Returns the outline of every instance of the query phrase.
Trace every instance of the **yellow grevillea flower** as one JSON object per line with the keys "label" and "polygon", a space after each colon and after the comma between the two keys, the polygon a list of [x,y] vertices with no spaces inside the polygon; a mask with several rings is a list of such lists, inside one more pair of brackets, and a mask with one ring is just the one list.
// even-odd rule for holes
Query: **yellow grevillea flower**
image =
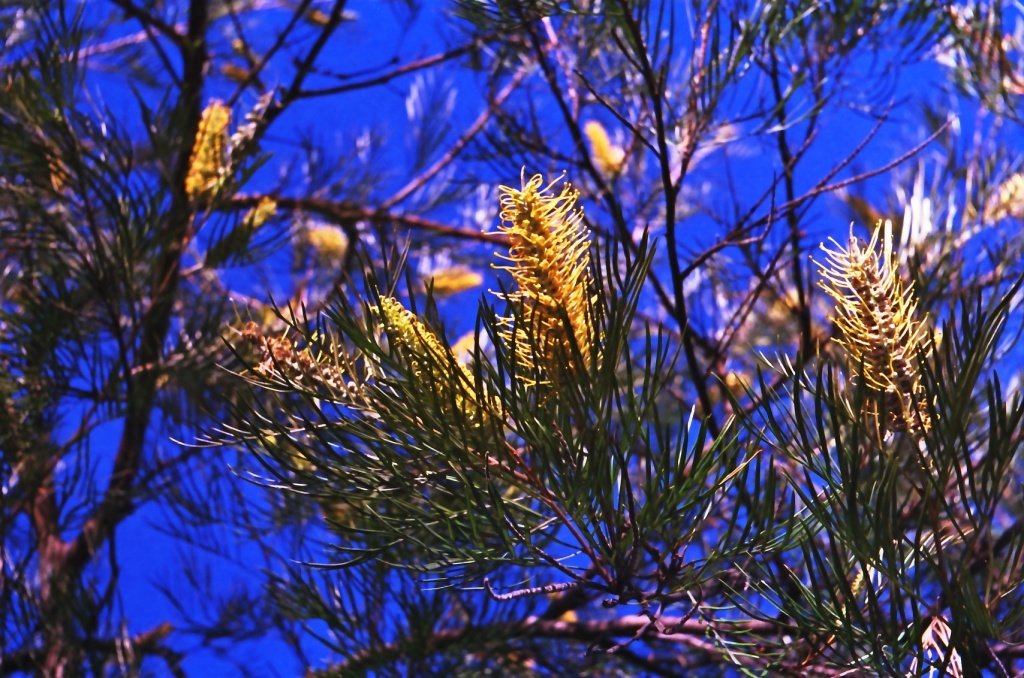
{"label": "yellow grevillea flower", "polygon": [[[542,175],[534,175],[520,190],[502,186],[500,231],[510,238],[509,256],[500,256],[510,264],[496,267],[511,272],[516,286],[515,291],[500,296],[518,305],[521,319],[528,327],[518,326],[514,317],[502,319],[506,327],[503,338],[515,347],[520,364],[542,371],[552,383],[557,383],[562,369],[567,367],[571,370],[589,368],[594,355],[591,305],[592,284],[589,250],[589,233],[582,221],[582,210],[574,208],[579,193],[566,182],[557,195],[552,192],[553,182],[545,186]],[[576,350],[583,361],[583,365],[575,365]]]}
{"label": "yellow grevillea flower", "polygon": [[435,271],[431,274],[434,294],[443,295],[452,295],[480,286],[483,281],[483,276],[478,272],[464,266],[455,266]]}
{"label": "yellow grevillea flower", "polygon": [[215,100],[210,102],[202,114],[198,129],[187,175],[185,185],[187,195],[194,200],[214,192],[220,185],[224,178],[227,168],[226,153],[227,132],[231,117],[231,109],[220,101]]}
{"label": "yellow grevillea flower", "polygon": [[313,227],[308,234],[308,242],[320,259],[326,262],[331,261],[339,261],[345,256],[348,246],[348,237],[342,229],[336,226],[324,224]]}
{"label": "yellow grevillea flower", "polygon": [[394,297],[382,297],[378,309],[384,328],[397,351],[408,364],[416,381],[434,389],[443,410],[448,410],[453,391],[456,410],[466,415],[469,423],[474,425],[489,417],[496,409],[490,399],[479,398],[475,392],[475,378],[469,367],[457,361],[451,351],[444,346],[438,338],[416,315],[409,311]]}
{"label": "yellow grevillea flower", "polygon": [[1024,213],[1024,173],[1016,173],[1000,184],[997,192],[986,204],[982,218],[989,223],[1010,217],[1019,219]]}
{"label": "yellow grevillea flower", "polygon": [[618,174],[622,167],[625,156],[624,150],[619,146],[612,143],[604,127],[598,121],[589,121],[584,128],[584,133],[589,141],[595,163],[602,174],[606,176],[613,176]]}
{"label": "yellow grevillea flower", "polygon": [[845,348],[854,368],[861,370],[864,381],[869,388],[885,394],[886,421],[882,422],[885,431],[908,431],[919,434],[931,426],[916,361],[919,351],[929,345],[925,327],[914,318],[917,304],[911,289],[905,286],[896,268],[897,261],[893,253],[891,221],[878,222],[872,239],[867,245],[852,236],[846,249],[834,241],[835,249],[820,246],[827,256],[827,264],[818,263],[823,279],[819,284],[835,301],[834,321],[842,336],[834,340]]}
{"label": "yellow grevillea flower", "polygon": [[271,197],[265,196],[259,200],[256,206],[250,209],[246,214],[243,221],[253,232],[275,216],[277,212],[277,203]]}

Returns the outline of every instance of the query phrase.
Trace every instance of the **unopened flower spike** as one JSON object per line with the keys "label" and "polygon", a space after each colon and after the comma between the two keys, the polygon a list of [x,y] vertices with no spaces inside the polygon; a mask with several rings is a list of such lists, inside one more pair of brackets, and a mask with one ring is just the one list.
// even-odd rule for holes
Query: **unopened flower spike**
{"label": "unopened flower spike", "polygon": [[260,199],[256,206],[252,208],[248,211],[243,219],[243,223],[247,225],[253,231],[258,229],[277,214],[278,207],[276,201],[268,196],[260,197]]}
{"label": "unopened flower spike", "polygon": [[453,295],[480,286],[483,282],[483,275],[465,266],[453,266],[433,271],[430,275],[432,289],[435,294],[444,296]]}
{"label": "unopened flower spike", "polygon": [[833,240],[834,247],[821,246],[827,261],[818,264],[823,279],[818,283],[835,302],[833,320],[841,335],[834,340],[844,347],[854,369],[860,369],[866,386],[884,395],[887,416],[882,425],[886,433],[908,431],[918,435],[930,428],[930,419],[916,361],[920,351],[930,346],[924,325],[915,319],[917,303],[912,290],[904,284],[896,268],[897,258],[893,251],[891,221],[879,221],[870,242],[866,244],[851,235],[846,248]]}
{"label": "unopened flower spike", "polygon": [[[498,295],[518,306],[520,324],[514,316],[502,319],[506,329],[502,337],[510,346],[514,345],[520,364],[542,372],[551,383],[558,383],[562,369],[568,366],[569,370],[588,369],[594,357],[591,304],[593,304],[588,231],[582,221],[582,209],[575,207],[579,193],[566,181],[557,195],[553,190],[556,181],[545,185],[543,177],[539,174],[526,181],[524,175],[521,189],[501,186],[501,224],[498,231],[507,235],[510,242],[509,255],[500,257],[510,263],[494,267],[511,272],[515,285],[513,292]],[[576,350],[583,361],[582,365],[575,364]]]}
{"label": "unopened flower spike", "polygon": [[255,368],[256,373],[267,379],[311,388],[316,385],[326,386],[334,397],[354,403],[364,396],[362,382],[354,377],[354,372],[344,362],[322,354],[317,359],[310,347],[300,349],[286,336],[266,336],[258,324],[250,320],[242,330],[242,337],[256,348],[260,361]]}
{"label": "unopened flower spike", "polygon": [[618,175],[624,165],[625,153],[621,147],[612,143],[603,125],[597,121],[590,121],[584,127],[584,133],[589,141],[596,166],[605,177],[610,177]]}
{"label": "unopened flower spike", "polygon": [[308,242],[318,260],[326,264],[336,263],[343,260],[348,250],[348,238],[342,228],[328,224],[319,224],[312,227],[308,233]]}
{"label": "unopened flower spike", "polygon": [[392,344],[411,370],[413,378],[419,383],[433,387],[443,408],[450,402],[453,392],[456,410],[466,415],[469,424],[475,425],[499,410],[491,399],[478,397],[474,391],[475,381],[473,373],[469,367],[455,359],[454,355],[422,321],[393,297],[381,297],[378,310],[383,326]]}
{"label": "unopened flower spike", "polygon": [[190,199],[196,200],[214,193],[224,180],[227,172],[226,147],[227,143],[227,132],[231,117],[231,108],[219,101],[213,99],[204,110],[198,128],[185,183],[185,190]]}

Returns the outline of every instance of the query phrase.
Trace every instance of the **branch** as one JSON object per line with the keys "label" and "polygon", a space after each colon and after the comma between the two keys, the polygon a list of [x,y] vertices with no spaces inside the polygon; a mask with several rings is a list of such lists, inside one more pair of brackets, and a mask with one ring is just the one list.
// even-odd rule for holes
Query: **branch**
{"label": "branch", "polygon": [[336,0],[325,24],[320,34],[306,55],[297,65],[297,71],[290,85],[282,96],[281,105],[275,109],[271,109],[268,123],[287,108],[287,106],[303,97],[302,86],[309,74],[313,69],[317,58],[326,45],[330,37],[341,22],[346,0]]}
{"label": "branch", "polygon": [[[191,234],[191,208],[184,187],[193,145],[200,121],[203,74],[206,63],[206,32],[208,24],[207,0],[190,0],[187,40],[182,43],[182,87],[179,98],[185,115],[183,140],[176,159],[173,176],[173,196],[164,227],[168,245],[157,262],[152,280],[151,305],[142,316],[136,363],[142,365],[159,365],[165,339],[170,326],[180,276],[181,258]],[[121,438],[106,491],[100,504],[54,567],[52,578],[68,580],[77,578],[94,553],[112,534],[116,527],[132,510],[131,492],[140,468],[140,461],[155,401],[157,370],[149,370],[134,375],[126,354],[122,358],[126,388],[126,410]]]}
{"label": "branch", "polygon": [[831,184],[827,183],[859,152],[863,145],[859,146],[851,155],[807,192],[791,201],[783,203],[773,210],[771,214],[749,223],[750,228],[762,225],[798,207],[809,200],[819,195],[832,193],[846,187],[888,172],[916,155],[947,130],[953,121],[948,119],[943,125],[918,144],[899,157],[877,168]]}
{"label": "branch", "polygon": [[[127,649],[139,660],[148,655],[160,656],[164,659],[174,675],[182,675],[176,668],[184,658],[181,654],[165,646],[163,642],[173,630],[171,624],[165,622],[152,629],[129,638],[94,639],[86,641],[83,650],[113,657]],[[39,669],[40,651],[37,647],[27,647],[20,650],[0,656],[0,677],[22,673],[33,673]]]}
{"label": "branch", "polygon": [[521,597],[554,593],[574,589],[581,585],[581,582],[577,581],[547,585],[516,590],[503,594],[496,593],[492,587],[488,578],[484,578],[483,582],[485,590],[492,599],[498,601],[506,601]]}
{"label": "branch", "polygon": [[[170,40],[181,50],[186,50],[186,39],[176,27],[168,24],[158,17],[138,7],[129,0],[112,0],[113,4],[120,8],[128,17],[138,20],[144,27],[155,30]],[[188,36],[192,37],[191,30]]]}
{"label": "branch", "polygon": [[[357,82],[318,89],[302,90],[299,94],[304,98],[308,98],[338,94],[385,84],[398,77],[420,70],[428,68],[460,56],[480,47],[490,36],[481,36],[470,43],[441,53],[405,64],[379,76]],[[345,76],[336,75],[339,80]]]}
{"label": "branch", "polygon": [[400,224],[410,228],[429,231],[441,236],[491,243],[508,247],[508,241],[506,236],[494,233],[488,233],[449,225],[420,216],[391,212],[384,209],[358,205],[347,201],[338,201],[316,198],[294,198],[270,194],[236,195],[227,205],[233,209],[244,210],[256,206],[262,198],[268,197],[274,200],[280,208],[304,211],[319,215],[341,226],[360,221],[366,221],[377,224],[392,223]]}
{"label": "branch", "polygon": [[[778,625],[769,622],[753,621],[737,622],[726,624],[708,623],[702,619],[660,618],[664,628],[676,627],[673,634],[661,634],[651,623],[651,619],[644,615],[628,615],[617,619],[585,621],[546,620],[531,617],[521,622],[501,623],[487,626],[469,625],[460,628],[440,630],[422,640],[424,654],[435,654],[466,640],[531,638],[564,639],[590,643],[600,642],[616,637],[630,638],[646,627],[641,635],[644,639],[683,644],[694,647],[691,641],[695,638],[704,639],[709,632],[777,634],[780,630]],[[401,656],[408,650],[409,640],[400,640],[375,648],[368,648],[358,652],[345,660],[312,675],[346,675],[380,665],[392,658]],[[713,651],[717,648],[700,645],[706,651]]]}
{"label": "branch", "polygon": [[257,81],[260,75],[269,63],[272,57],[284,47],[288,37],[293,31],[298,22],[307,10],[312,0],[302,0],[294,9],[292,16],[287,24],[277,35],[274,42],[257,63],[251,67],[247,76],[238,86],[235,92],[229,99],[227,103],[228,107],[234,107],[238,100],[249,85]]}
{"label": "branch", "polygon": [[523,79],[528,71],[524,68],[516,72],[509,82],[490,103],[488,107],[460,137],[445,154],[422,173],[415,177],[396,193],[382,204],[382,209],[389,209],[396,205],[417,190],[454,160],[462,150],[481,130]]}
{"label": "branch", "polygon": [[[685,298],[684,287],[685,278],[682,274],[679,258],[678,225],[676,218],[676,205],[685,166],[681,169],[680,184],[673,179],[668,139],[668,128],[664,106],[664,71],[660,68],[657,74],[647,52],[639,21],[632,15],[630,5],[626,0],[618,0],[635,51],[641,79],[649,100],[653,115],[661,181],[665,204],[664,214],[667,255],[673,289],[674,305],[674,317],[682,337],[683,351],[689,373],[698,397],[703,416],[713,437],[721,431],[714,413],[714,404],[697,356],[693,330]],[[698,44],[694,49],[702,61],[707,45],[711,18],[715,2],[705,12],[706,20],[700,27]],[[693,89],[687,105],[691,139],[696,139],[699,122],[697,92]],[[703,70],[694,74],[694,81],[698,87]]]}

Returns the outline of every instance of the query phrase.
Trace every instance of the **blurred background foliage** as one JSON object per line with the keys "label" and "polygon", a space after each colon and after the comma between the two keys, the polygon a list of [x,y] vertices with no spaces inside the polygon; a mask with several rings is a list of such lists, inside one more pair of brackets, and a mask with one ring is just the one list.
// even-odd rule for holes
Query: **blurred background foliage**
{"label": "blurred background foliage", "polygon": [[1020,314],[1024,201],[1019,105],[1024,88],[1024,15],[1016,2],[334,0],[0,1],[0,392],[1,674],[55,676],[98,675],[1018,675],[1024,668]]}

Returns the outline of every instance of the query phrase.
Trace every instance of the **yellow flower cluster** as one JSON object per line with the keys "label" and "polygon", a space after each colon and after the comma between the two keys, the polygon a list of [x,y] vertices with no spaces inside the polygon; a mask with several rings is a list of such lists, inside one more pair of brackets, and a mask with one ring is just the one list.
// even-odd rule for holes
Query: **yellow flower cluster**
{"label": "yellow flower cluster", "polygon": [[503,318],[505,342],[514,347],[520,364],[541,372],[551,384],[560,383],[564,371],[588,370],[593,360],[593,341],[592,284],[589,250],[589,233],[582,221],[582,210],[574,208],[579,193],[566,182],[558,194],[552,193],[553,183],[545,185],[542,176],[536,174],[519,189],[502,186],[500,231],[508,236],[510,243],[509,256],[500,256],[510,264],[495,267],[512,273],[516,289],[500,296],[514,303],[521,317]]}
{"label": "yellow flower cluster", "polygon": [[1007,218],[1019,218],[1024,215],[1024,173],[1016,173],[1005,180],[985,206],[983,218],[986,223],[992,223]]}
{"label": "yellow flower cluster", "polygon": [[[575,206],[579,193],[566,183],[557,191],[538,174],[527,181],[524,175],[521,189],[500,187],[501,223],[498,230],[509,238],[508,255],[498,255],[506,262],[495,267],[510,272],[514,283],[512,291],[499,295],[512,306],[512,315],[498,318],[498,339],[512,352],[519,370],[516,376],[529,386],[543,385],[553,387],[575,383],[596,361],[601,341],[595,326],[597,297],[592,278],[589,232],[583,223],[582,210]],[[420,319],[393,296],[382,296],[373,310],[397,357],[406,365],[412,388],[430,393],[439,412],[454,417],[474,428],[502,420],[503,406],[500,399],[479,383],[470,365],[476,344],[476,334],[466,335],[452,350]],[[328,360],[324,364],[294,347],[287,338],[265,338],[253,322],[243,335],[258,348],[261,361],[256,371],[265,376],[284,375],[293,381],[321,383],[355,398],[362,387],[345,378],[347,369]],[[343,232],[332,225],[309,230],[309,244],[321,255],[343,255],[348,244]],[[467,268],[455,268],[434,275],[434,291],[450,292],[481,284],[482,275]],[[270,217],[277,206],[270,200],[260,202],[252,213],[253,224]],[[205,151],[197,151],[197,157],[210,157]]]}
{"label": "yellow flower cluster", "polygon": [[227,169],[226,155],[227,133],[231,118],[231,109],[220,101],[215,100],[210,102],[202,114],[195,141],[185,182],[185,190],[190,199],[195,200],[208,196],[219,188],[225,177]]}
{"label": "yellow flower cluster", "polygon": [[326,262],[334,262],[339,261],[345,256],[348,246],[348,238],[341,228],[331,225],[320,225],[311,229],[308,234],[308,242],[319,258]]}
{"label": "yellow flower cluster", "polygon": [[415,380],[433,389],[443,411],[450,411],[450,403],[454,402],[455,410],[465,415],[471,424],[480,424],[498,410],[490,399],[479,399],[475,392],[475,381],[473,373],[467,366],[456,360],[455,356],[423,322],[393,297],[381,297],[378,310],[384,329],[398,353],[407,363]]}
{"label": "yellow flower cluster", "polygon": [[256,348],[260,361],[255,367],[256,373],[269,378],[281,378],[293,384],[298,384],[311,388],[316,385],[326,386],[334,397],[354,400],[362,395],[362,387],[341,366],[329,360],[316,360],[308,348],[299,350],[287,336],[274,337],[265,335],[259,326],[254,322],[248,322],[242,332],[242,337]]}
{"label": "yellow flower cluster", "polygon": [[590,144],[595,163],[599,171],[606,177],[612,177],[618,175],[624,163],[625,153],[621,147],[612,143],[604,127],[598,121],[590,121],[584,127],[584,132]]}
{"label": "yellow flower cluster", "polygon": [[827,256],[827,264],[818,263],[823,279],[819,284],[835,302],[834,321],[842,336],[834,340],[845,348],[854,369],[859,369],[865,383],[871,389],[884,394],[886,417],[882,424],[886,432],[907,431],[918,434],[930,428],[930,419],[916,362],[918,354],[929,345],[924,325],[915,319],[917,303],[911,289],[904,284],[897,270],[893,251],[891,222],[878,223],[872,239],[867,245],[852,236],[846,249],[833,241],[835,248],[821,247]]}
{"label": "yellow flower cluster", "polygon": [[243,221],[250,230],[254,231],[260,227],[275,216],[277,212],[277,203],[271,197],[265,196],[259,200],[256,206],[249,210],[246,214]]}
{"label": "yellow flower cluster", "polygon": [[432,272],[432,288],[435,294],[446,295],[452,295],[480,286],[483,281],[483,275],[465,266],[454,266]]}

